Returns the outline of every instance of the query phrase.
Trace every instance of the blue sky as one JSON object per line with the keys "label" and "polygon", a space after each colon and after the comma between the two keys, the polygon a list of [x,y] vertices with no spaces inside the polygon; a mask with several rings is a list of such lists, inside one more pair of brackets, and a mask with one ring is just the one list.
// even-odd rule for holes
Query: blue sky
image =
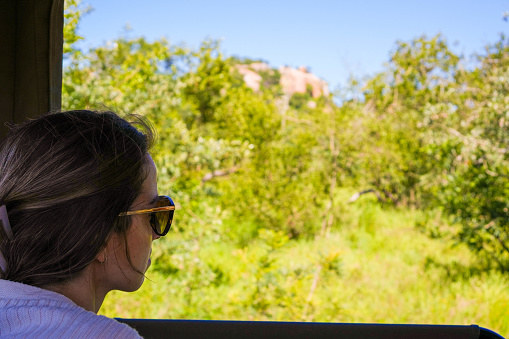
{"label": "blue sky", "polygon": [[94,10],[83,18],[78,32],[86,38],[82,44],[84,48],[98,46],[125,33],[127,24],[131,29],[127,35],[133,37],[144,36],[151,40],[164,37],[172,44],[184,44],[190,47],[197,47],[206,38],[221,39],[222,50],[228,55],[264,59],[273,67],[284,65],[296,67],[303,65],[309,67],[312,72],[328,82],[333,91],[339,85],[344,85],[351,74],[358,77],[372,74],[383,69],[383,64],[387,62],[397,40],[407,41],[424,34],[430,37],[441,32],[456,52],[467,56],[475,52],[482,52],[483,46],[498,40],[501,33],[509,33],[509,23],[503,20],[503,13],[509,10],[509,0],[422,0],[348,1],[316,0],[312,1],[262,0],[255,1],[213,0],[167,0],[83,0],[83,4],[92,6]]}

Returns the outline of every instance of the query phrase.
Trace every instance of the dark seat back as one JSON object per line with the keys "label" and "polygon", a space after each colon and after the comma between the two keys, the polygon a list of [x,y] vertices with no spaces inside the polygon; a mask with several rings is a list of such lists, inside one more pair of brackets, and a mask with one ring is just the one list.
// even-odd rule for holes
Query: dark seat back
{"label": "dark seat back", "polygon": [[410,325],[374,324],[321,323],[277,322],[233,321],[172,320],[133,319],[116,319],[134,328],[145,338],[239,338],[243,339],[254,338],[270,339],[275,338],[355,338],[388,339],[408,338],[417,339],[488,339],[503,338],[497,334],[476,325],[465,326],[443,325]]}

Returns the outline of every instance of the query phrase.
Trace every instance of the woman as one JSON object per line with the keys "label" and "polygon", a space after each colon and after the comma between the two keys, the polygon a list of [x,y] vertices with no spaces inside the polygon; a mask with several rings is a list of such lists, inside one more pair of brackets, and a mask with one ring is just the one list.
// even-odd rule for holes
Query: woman
{"label": "woman", "polygon": [[170,198],[158,196],[155,165],[148,151],[152,141],[152,133],[147,124],[140,118],[130,123],[111,112],[71,111],[46,115],[16,127],[10,132],[0,149],[0,308],[0,336],[138,338],[137,332],[126,325],[96,314],[108,292],[112,290],[135,291],[142,285],[145,271],[149,268],[152,241],[167,233],[171,225],[174,205]]}

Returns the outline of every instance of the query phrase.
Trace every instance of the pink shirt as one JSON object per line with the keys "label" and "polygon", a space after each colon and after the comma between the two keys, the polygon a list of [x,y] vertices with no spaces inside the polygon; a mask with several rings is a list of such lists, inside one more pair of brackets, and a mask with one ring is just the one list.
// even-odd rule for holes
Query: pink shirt
{"label": "pink shirt", "polygon": [[36,287],[0,279],[0,337],[15,338],[20,337],[55,338],[141,338],[135,330],[110,318],[103,316],[97,315],[78,306],[69,299],[63,295]]}

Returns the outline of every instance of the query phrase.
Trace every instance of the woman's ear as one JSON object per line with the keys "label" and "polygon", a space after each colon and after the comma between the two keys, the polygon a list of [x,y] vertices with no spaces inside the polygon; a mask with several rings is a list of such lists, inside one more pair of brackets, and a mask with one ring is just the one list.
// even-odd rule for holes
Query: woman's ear
{"label": "woman's ear", "polygon": [[125,243],[123,237],[113,231],[113,234],[108,237],[105,244],[95,258],[95,261],[101,264],[105,264],[108,263],[108,260],[112,261],[113,263],[118,262],[117,257],[117,251],[119,250],[125,252]]}
{"label": "woman's ear", "polygon": [[95,260],[96,260],[101,264],[102,264],[106,263],[108,258],[107,255],[106,251],[106,247],[102,249],[96,257]]}

